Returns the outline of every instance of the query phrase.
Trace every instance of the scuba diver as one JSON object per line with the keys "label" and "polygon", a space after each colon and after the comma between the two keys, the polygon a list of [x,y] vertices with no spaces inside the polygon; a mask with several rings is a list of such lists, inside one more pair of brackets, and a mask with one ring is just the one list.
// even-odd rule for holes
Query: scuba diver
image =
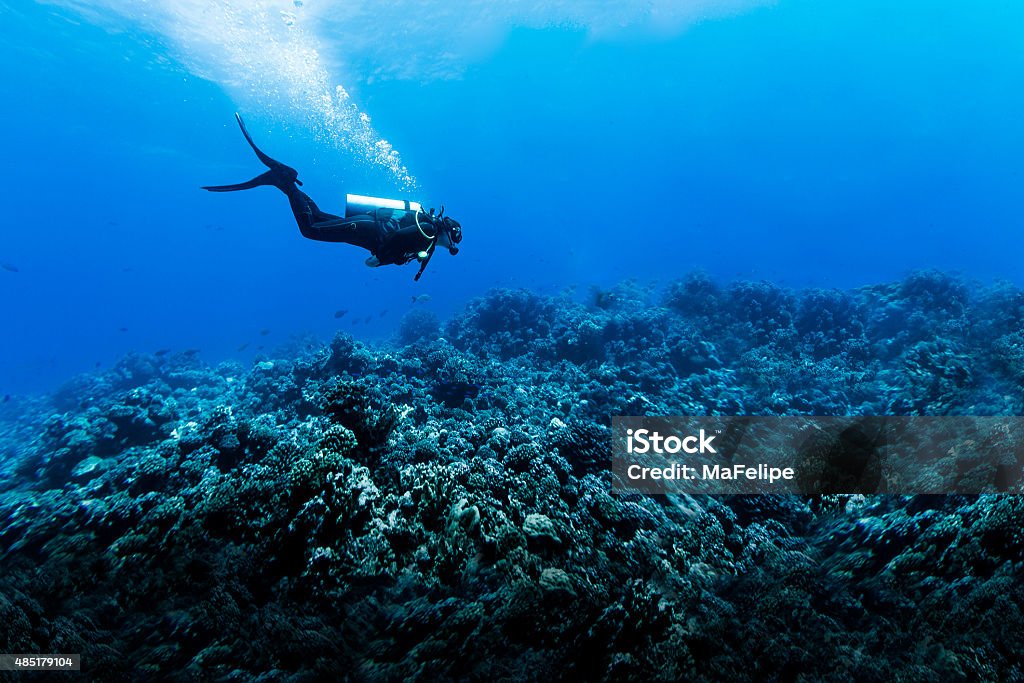
{"label": "scuba diver", "polygon": [[456,255],[463,236],[460,223],[444,215],[444,206],[436,216],[433,207],[426,213],[418,202],[377,198],[348,194],[345,216],[341,217],[321,211],[309,196],[297,188],[302,185],[296,170],[269,157],[258,148],[250,136],[240,115],[235,116],[246,140],[262,163],[268,167],[268,171],[246,182],[232,185],[206,186],[201,188],[213,192],[232,192],[267,185],[276,187],[288,197],[294,217],[303,236],[319,241],[348,243],[368,250],[372,255],[364,261],[368,266],[403,265],[415,259],[421,264],[414,279],[418,281],[433,255],[438,245],[448,249],[450,254]]}

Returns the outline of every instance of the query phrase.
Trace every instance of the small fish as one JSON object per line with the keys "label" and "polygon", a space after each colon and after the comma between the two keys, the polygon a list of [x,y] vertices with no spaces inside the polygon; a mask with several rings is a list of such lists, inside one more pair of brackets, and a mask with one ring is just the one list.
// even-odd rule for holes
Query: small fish
{"label": "small fish", "polygon": [[270,334],[270,329],[264,328],[260,330],[260,335],[262,336],[266,336]]}
{"label": "small fish", "polygon": [[171,351],[170,350],[170,349],[165,348],[161,348],[154,352],[154,356],[160,357],[164,356]]}
{"label": "small fish", "polygon": [[0,267],[7,271],[14,273],[20,272],[20,269],[15,265],[10,263],[4,262],[5,263],[0,263]]}
{"label": "small fish", "polygon": [[98,368],[102,365],[101,361],[96,361],[94,365],[94,368]]}
{"label": "small fish", "polygon": [[264,349],[264,345],[259,345],[257,348],[257,350],[262,350]]}
{"label": "small fish", "polygon": [[372,320],[372,315],[368,315],[363,319],[364,324],[369,324]]}
{"label": "small fish", "polygon": [[182,355],[190,358],[195,356],[200,353],[200,349],[196,348],[190,348],[182,352]]}
{"label": "small fish", "polygon": [[334,317],[335,319],[339,319],[346,315],[348,311],[348,309],[340,309],[336,311],[335,310]]}
{"label": "small fish", "polygon": [[11,395],[9,394],[5,394],[3,398],[3,403],[6,403],[10,401],[11,397]]}
{"label": "small fish", "polygon": [[353,318],[350,323],[350,325],[354,325],[353,326],[359,323],[359,319]]}
{"label": "small fish", "polygon": [[378,317],[381,318],[382,318],[387,315],[388,311],[388,309],[384,309],[380,311]]}
{"label": "small fish", "polygon": [[412,304],[423,303],[427,303],[431,301],[432,297],[428,294],[421,294],[419,295],[412,295],[411,300]]}
{"label": "small fish", "polygon": [[249,346],[249,342],[244,342],[246,343],[242,343],[237,349],[237,352],[242,352],[246,350]]}
{"label": "small fish", "polygon": [[119,327],[118,330],[120,332],[125,333],[123,332],[128,332],[128,328],[126,327]]}

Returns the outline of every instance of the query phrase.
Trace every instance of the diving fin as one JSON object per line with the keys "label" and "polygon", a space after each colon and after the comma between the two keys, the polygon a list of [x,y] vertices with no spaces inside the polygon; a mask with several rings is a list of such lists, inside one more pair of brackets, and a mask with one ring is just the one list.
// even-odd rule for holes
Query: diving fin
{"label": "diving fin", "polygon": [[301,186],[302,184],[297,178],[297,171],[286,165],[273,159],[260,150],[254,142],[248,132],[243,120],[236,111],[235,116],[241,130],[247,142],[253,150],[260,161],[272,171],[279,171],[291,177],[292,180]]}
{"label": "diving fin", "polygon": [[278,179],[274,171],[268,171],[248,181],[241,183],[229,185],[211,186],[203,186],[201,189],[207,190],[213,192],[229,192],[245,190],[265,185],[276,186]]}
{"label": "diving fin", "polygon": [[285,191],[294,184],[301,186],[302,182],[298,179],[296,170],[270,157],[260,150],[250,136],[240,115],[236,111],[235,116],[244,137],[259,159],[270,170],[246,182],[231,185],[211,186],[205,186],[201,188],[213,192],[228,192],[245,190],[264,185],[274,186]]}

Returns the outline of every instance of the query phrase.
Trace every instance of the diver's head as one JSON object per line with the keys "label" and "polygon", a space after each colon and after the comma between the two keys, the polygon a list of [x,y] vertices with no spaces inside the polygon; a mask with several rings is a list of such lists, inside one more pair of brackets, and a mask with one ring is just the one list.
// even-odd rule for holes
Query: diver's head
{"label": "diver's head", "polygon": [[452,255],[457,254],[459,250],[455,245],[461,242],[463,237],[461,226],[459,222],[448,217],[441,218],[441,229],[440,233],[445,239],[446,244],[444,244]]}

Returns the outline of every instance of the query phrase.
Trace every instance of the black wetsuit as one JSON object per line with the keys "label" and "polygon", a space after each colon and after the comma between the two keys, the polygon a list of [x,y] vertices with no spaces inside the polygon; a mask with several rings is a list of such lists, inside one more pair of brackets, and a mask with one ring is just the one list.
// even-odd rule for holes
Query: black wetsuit
{"label": "black wetsuit", "polygon": [[429,248],[437,231],[429,215],[420,214],[420,227],[416,226],[416,218],[409,214],[396,219],[390,210],[384,210],[376,214],[359,214],[345,218],[322,211],[309,196],[292,184],[280,187],[288,197],[293,214],[303,236],[318,241],[347,243],[369,250],[378,260],[381,265],[402,265],[414,259],[418,253]]}

